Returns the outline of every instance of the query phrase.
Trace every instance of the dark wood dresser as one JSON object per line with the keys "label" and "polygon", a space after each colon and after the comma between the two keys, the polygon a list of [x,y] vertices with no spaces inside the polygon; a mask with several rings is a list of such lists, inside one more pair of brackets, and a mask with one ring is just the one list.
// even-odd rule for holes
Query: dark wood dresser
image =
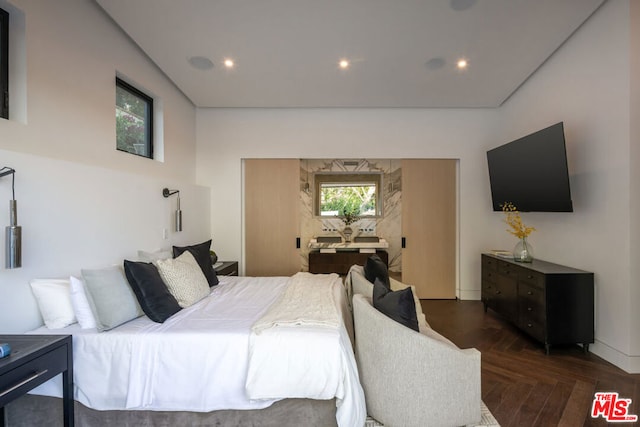
{"label": "dark wood dresser", "polygon": [[587,353],[589,344],[594,342],[594,274],[592,273],[536,259],[531,263],[516,262],[511,259],[499,257],[488,254],[482,254],[482,285],[481,296],[485,310],[491,309],[543,344],[547,353],[552,345],[579,343],[583,345],[583,349]]}

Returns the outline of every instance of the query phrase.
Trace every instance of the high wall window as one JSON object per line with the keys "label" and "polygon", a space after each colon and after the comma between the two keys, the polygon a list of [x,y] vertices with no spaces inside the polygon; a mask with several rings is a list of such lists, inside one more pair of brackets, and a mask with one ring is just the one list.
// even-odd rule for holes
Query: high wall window
{"label": "high wall window", "polygon": [[9,69],[8,65],[9,53],[9,44],[8,40],[9,36],[9,13],[2,9],[0,9],[0,117],[7,119],[9,118]]}
{"label": "high wall window", "polygon": [[138,89],[116,77],[116,127],[117,149],[123,151],[149,158],[153,158],[153,99]]}

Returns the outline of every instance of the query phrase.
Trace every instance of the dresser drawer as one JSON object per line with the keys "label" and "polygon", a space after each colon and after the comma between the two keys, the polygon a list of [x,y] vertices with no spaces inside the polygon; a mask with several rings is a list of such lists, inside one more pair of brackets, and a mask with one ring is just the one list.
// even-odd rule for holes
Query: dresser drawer
{"label": "dresser drawer", "polygon": [[511,263],[505,261],[499,260],[498,263],[498,273],[502,275],[511,277],[515,280],[517,280],[519,276],[520,268],[516,266]]}
{"label": "dresser drawer", "polygon": [[530,303],[544,307],[545,305],[545,296],[544,289],[529,285],[520,281],[518,285],[518,296],[519,300],[527,300],[532,302]]}
{"label": "dresser drawer", "polygon": [[520,319],[519,325],[520,329],[524,331],[539,341],[546,342],[545,331],[545,322],[537,319],[529,318]]}
{"label": "dresser drawer", "polygon": [[482,258],[482,270],[483,272],[487,270],[496,271],[497,271],[498,267],[498,260],[494,258],[487,256],[483,255]]}
{"label": "dresser drawer", "polygon": [[497,279],[498,274],[496,270],[492,270],[483,268],[482,273],[482,280],[487,282],[494,283],[498,280]]}
{"label": "dresser drawer", "polygon": [[481,284],[481,300],[483,301],[490,306],[492,306],[492,304],[491,303],[495,295],[496,290],[495,288],[495,284],[491,282],[485,281],[483,280]]}
{"label": "dresser drawer", "polygon": [[520,323],[533,320],[543,324],[546,317],[546,311],[544,305],[540,304],[536,301],[524,298],[521,298],[518,302],[518,318],[520,319]]}
{"label": "dresser drawer", "polygon": [[545,279],[544,274],[533,271],[526,269],[521,269],[518,273],[519,281],[522,283],[526,283],[537,288],[542,289],[544,288]]}
{"label": "dresser drawer", "polygon": [[11,399],[18,395],[22,395],[26,390],[30,390],[59,374],[67,368],[67,346],[61,346],[47,353],[42,356],[20,364],[9,370],[0,376],[0,404],[6,399]]}

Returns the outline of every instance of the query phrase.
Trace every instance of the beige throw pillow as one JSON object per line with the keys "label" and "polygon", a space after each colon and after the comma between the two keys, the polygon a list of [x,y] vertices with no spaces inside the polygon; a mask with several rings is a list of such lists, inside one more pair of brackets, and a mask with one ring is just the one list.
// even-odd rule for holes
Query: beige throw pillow
{"label": "beige throw pillow", "polygon": [[163,260],[156,260],[155,264],[170,293],[174,296],[177,301],[179,306],[183,308],[188,307],[210,294],[210,290],[208,282],[196,260],[189,251],[185,251],[178,258]]}

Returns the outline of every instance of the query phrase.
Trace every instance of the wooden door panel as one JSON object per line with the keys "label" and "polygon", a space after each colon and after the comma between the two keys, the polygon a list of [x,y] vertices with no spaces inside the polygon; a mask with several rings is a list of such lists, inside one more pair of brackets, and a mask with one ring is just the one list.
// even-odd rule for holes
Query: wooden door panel
{"label": "wooden door panel", "polygon": [[249,276],[289,276],[301,270],[300,250],[296,248],[296,240],[299,235],[299,196],[300,168],[298,159],[245,159],[244,164],[245,181],[244,179],[245,274]]}
{"label": "wooden door panel", "polygon": [[402,282],[414,285],[420,299],[451,299],[456,297],[456,237],[457,215],[456,198],[456,173],[457,161],[446,159],[408,159],[402,161],[402,234],[405,239],[405,247],[402,251]]}

